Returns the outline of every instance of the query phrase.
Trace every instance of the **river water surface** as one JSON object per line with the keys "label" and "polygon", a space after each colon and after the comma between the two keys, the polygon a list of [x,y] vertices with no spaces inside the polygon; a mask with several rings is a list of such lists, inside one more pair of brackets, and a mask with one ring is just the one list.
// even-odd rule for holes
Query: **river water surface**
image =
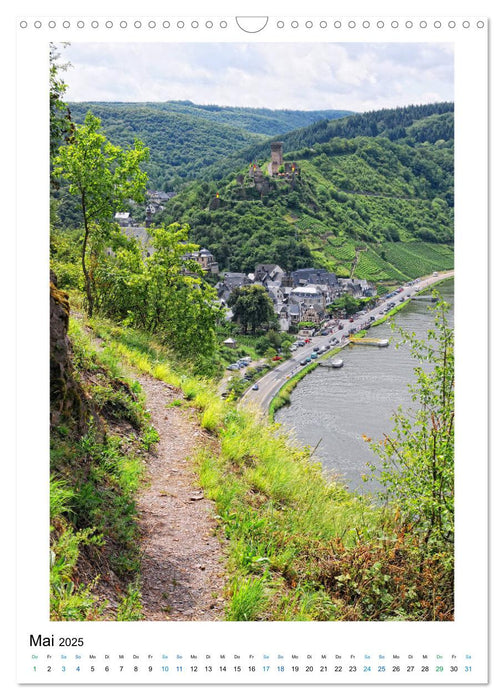
{"label": "river water surface", "polygon": [[[383,348],[350,345],[336,356],[345,362],[341,369],[318,368],[301,380],[291,395],[291,404],[279,410],[274,419],[292,431],[296,441],[315,448],[314,459],[318,459],[328,473],[341,475],[351,490],[365,492],[377,490],[376,481],[362,481],[362,475],[370,473],[367,463],[381,465],[362,435],[378,440],[393,429],[391,417],[399,405],[406,409],[412,405],[407,385],[414,383],[414,368],[417,363],[410,354],[408,345],[395,346],[400,334],[397,329],[393,335],[389,321],[369,330],[366,337],[390,338],[390,346]],[[419,339],[426,338],[428,330],[434,326],[431,302],[413,301],[392,318],[394,323],[408,331],[414,331]],[[437,290],[450,305],[449,322],[453,326],[453,299],[454,281],[450,279],[439,285]]]}

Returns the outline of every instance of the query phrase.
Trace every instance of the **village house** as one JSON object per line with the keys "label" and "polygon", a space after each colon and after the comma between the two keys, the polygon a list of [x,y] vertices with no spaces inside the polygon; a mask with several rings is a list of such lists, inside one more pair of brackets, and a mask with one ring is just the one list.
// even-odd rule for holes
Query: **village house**
{"label": "village house", "polygon": [[338,278],[342,288],[342,293],[346,293],[358,298],[364,298],[371,297],[376,295],[376,288],[373,284],[369,283],[365,280],[354,278]]}
{"label": "village house", "polygon": [[133,225],[133,220],[129,212],[117,212],[114,217],[114,221],[122,227],[131,226]]}
{"label": "village house", "polygon": [[233,290],[240,287],[251,285],[252,281],[246,273],[236,272],[225,272],[223,280],[216,285],[217,295],[222,301],[227,302]]}
{"label": "village house", "polygon": [[269,297],[272,299],[275,310],[277,313],[278,308],[284,304],[285,300],[285,296],[283,288],[276,286],[273,285],[265,287],[267,291]]}
{"label": "village house", "polygon": [[209,250],[205,248],[201,248],[199,251],[187,254],[183,256],[183,259],[188,260],[193,260],[197,262],[205,272],[215,274],[219,274],[219,268],[218,264],[213,255]]}
{"label": "village house", "polygon": [[299,304],[289,303],[287,307],[287,311],[291,326],[296,324],[299,323],[300,319],[301,310]]}
{"label": "village house", "polygon": [[176,192],[166,192],[160,191],[147,190],[146,195],[149,202],[160,204],[164,203],[176,195]]}
{"label": "village house", "polygon": [[254,273],[254,282],[266,285],[268,283],[277,286],[281,286],[286,274],[284,270],[280,266],[273,264],[261,264],[256,266]]}
{"label": "village house", "polygon": [[147,190],[146,195],[147,202],[145,211],[146,221],[147,225],[151,224],[154,216],[159,212],[164,211],[164,204],[177,194],[174,192],[168,192]]}
{"label": "village house", "polygon": [[337,278],[335,274],[324,269],[306,268],[287,273],[280,266],[273,264],[257,264],[253,273],[244,273],[226,272],[216,287],[219,298],[225,307],[234,288],[260,283],[266,290],[273,303],[274,310],[279,322],[280,330],[287,331],[301,323],[308,323],[318,326],[326,317],[326,307],[344,293],[360,298],[376,295],[376,288],[365,280],[354,278]]}
{"label": "village house", "polygon": [[292,272],[292,280],[293,286],[316,285],[325,285],[330,288],[337,290],[341,286],[339,281],[335,274],[324,269],[304,268]]}
{"label": "village house", "polygon": [[302,323],[312,323],[316,325],[320,324],[324,316],[324,310],[321,306],[317,304],[313,304],[304,308],[301,314],[300,321]]}
{"label": "village house", "polygon": [[296,287],[290,292],[289,301],[292,303],[297,303],[307,305],[318,304],[321,308],[325,308],[325,297],[323,291],[318,286],[309,285]]}

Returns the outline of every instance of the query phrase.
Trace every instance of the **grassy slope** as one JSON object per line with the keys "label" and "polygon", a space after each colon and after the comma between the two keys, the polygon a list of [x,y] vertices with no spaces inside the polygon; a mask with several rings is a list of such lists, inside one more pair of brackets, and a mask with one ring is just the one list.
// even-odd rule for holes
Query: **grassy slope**
{"label": "grassy slope", "polygon": [[198,409],[201,425],[216,437],[215,449],[201,453],[199,458],[200,480],[207,495],[215,501],[221,524],[221,533],[228,543],[230,581],[227,597],[226,619],[232,620],[332,620],[387,619],[426,619],[444,614],[439,595],[433,608],[430,602],[431,585],[438,589],[445,585],[442,569],[436,560],[423,563],[432,570],[427,582],[419,574],[418,549],[411,535],[402,529],[391,513],[376,506],[369,499],[349,493],[342,483],[326,481],[319,465],[312,463],[306,449],[293,446],[278,429],[251,413],[219,399],[212,383],[194,377],[176,367],[160,346],[145,335],[96,319],[92,323],[94,331],[115,356],[143,371],[182,389],[186,400]]}
{"label": "grassy slope", "polygon": [[123,375],[118,356],[108,348],[98,348],[81,320],[71,319],[69,334],[76,377],[87,402],[92,408],[92,418],[83,434],[76,434],[74,426],[62,417],[51,431],[51,620],[115,619],[132,620],[141,618],[138,577],[140,569],[140,555],[135,496],[143,477],[143,456],[157,438],[144,409],[140,386]]}

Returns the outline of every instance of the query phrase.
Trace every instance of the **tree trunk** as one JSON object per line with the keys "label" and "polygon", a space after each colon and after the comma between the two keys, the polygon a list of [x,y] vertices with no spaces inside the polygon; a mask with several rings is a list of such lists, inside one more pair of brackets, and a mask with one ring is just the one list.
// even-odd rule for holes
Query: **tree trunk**
{"label": "tree trunk", "polygon": [[86,252],[89,235],[89,224],[88,224],[86,208],[84,193],[81,194],[81,203],[83,214],[85,233],[82,249],[81,259],[83,272],[85,280],[85,287],[88,305],[88,313],[89,317],[93,317],[94,301],[91,286],[91,282],[88,269],[87,271],[85,257],[86,259]]}

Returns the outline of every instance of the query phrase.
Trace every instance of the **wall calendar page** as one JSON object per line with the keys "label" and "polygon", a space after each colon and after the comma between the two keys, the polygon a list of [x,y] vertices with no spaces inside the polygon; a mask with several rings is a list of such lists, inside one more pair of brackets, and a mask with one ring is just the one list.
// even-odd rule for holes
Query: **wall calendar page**
{"label": "wall calendar page", "polygon": [[17,690],[21,693],[113,686],[115,692],[190,692],[321,692],[409,692],[488,688],[487,531],[487,166],[487,44],[489,18],[476,14],[401,14],[296,3],[289,7],[146,7],[21,11],[12,20],[16,62],[17,312],[17,339]]}

